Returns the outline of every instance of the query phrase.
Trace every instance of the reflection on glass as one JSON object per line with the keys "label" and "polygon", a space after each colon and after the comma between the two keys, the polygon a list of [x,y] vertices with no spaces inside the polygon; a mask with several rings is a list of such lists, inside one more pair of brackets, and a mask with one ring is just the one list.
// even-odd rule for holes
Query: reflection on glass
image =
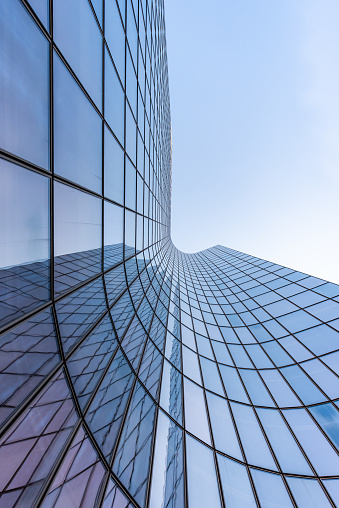
{"label": "reflection on glass", "polygon": [[167,507],[180,508],[184,508],[184,487],[183,480],[184,476],[183,465],[183,439],[182,430],[177,426],[160,410],[158,416],[156,442],[156,446],[154,452],[153,469],[149,508],[163,508]]}
{"label": "reflection on glass", "polygon": [[64,177],[96,192],[101,194],[102,166],[102,122],[95,110],[59,58],[55,54],[54,59],[54,156],[55,172]]}
{"label": "reflection on glass", "polygon": [[221,479],[222,487],[226,505],[235,508],[254,508],[257,506],[255,500],[248,476],[247,471],[245,466],[218,454],[217,456]]}
{"label": "reflection on glass", "polygon": [[0,148],[10,152],[49,170],[49,44],[27,11],[19,0],[1,0],[0,5],[0,108],[1,113],[0,130]]}
{"label": "reflection on glass", "polygon": [[105,145],[104,152],[104,183],[105,189],[104,193],[106,197],[113,200],[122,205],[124,204],[124,153],[116,140],[105,125],[104,134]]}
{"label": "reflection on glass", "polygon": [[55,228],[54,260],[55,278],[55,291],[59,292],[73,286],[99,272],[101,268],[101,200],[71,187],[55,182],[54,200]]}
{"label": "reflection on glass", "polygon": [[218,485],[215,468],[213,454],[212,450],[202,444],[187,434],[186,441],[187,467],[187,474],[188,504],[189,508],[205,508],[208,506],[215,508],[221,507]]}
{"label": "reflection on glass", "polygon": [[194,383],[185,378],[184,381],[185,407],[185,424],[187,430],[205,442],[209,444],[211,443],[205,403],[203,390]]}
{"label": "reflection on glass", "polygon": [[0,222],[0,325],[3,325],[33,309],[49,299],[49,264],[49,179],[38,174],[1,159],[0,160],[0,214],[2,218]]}
{"label": "reflection on glass", "polygon": [[318,481],[316,480],[292,477],[287,477],[286,479],[295,500],[297,504],[298,508],[326,508],[332,506],[328,500]]}
{"label": "reflection on glass", "polygon": [[105,48],[105,119],[122,145],[124,144],[124,112],[125,104],[124,93],[113,65],[110,56]]}
{"label": "reflection on glass", "polygon": [[123,208],[109,202],[105,202],[104,211],[105,211],[104,230],[104,270],[122,261],[123,257],[123,233],[124,221],[123,223],[124,212]]}
{"label": "reflection on glass", "polygon": [[293,507],[293,505],[282,479],[279,475],[274,474],[259,470],[251,469],[252,476],[259,499],[261,508],[284,508]]}
{"label": "reflection on glass", "polygon": [[53,5],[54,9],[53,14],[53,37],[58,47],[85,88],[99,109],[101,109],[102,92],[101,94],[102,82],[102,40],[100,32],[90,7],[89,3],[83,0],[57,0]]}

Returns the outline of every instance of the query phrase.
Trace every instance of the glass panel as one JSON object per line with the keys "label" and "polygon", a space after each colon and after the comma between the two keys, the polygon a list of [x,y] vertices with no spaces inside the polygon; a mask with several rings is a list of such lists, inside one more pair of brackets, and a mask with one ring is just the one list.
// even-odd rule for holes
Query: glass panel
{"label": "glass panel", "polygon": [[115,139],[106,126],[105,127],[105,132],[104,136],[105,140],[104,157],[104,176],[105,196],[115,201],[120,204],[124,205],[124,153]]}
{"label": "glass panel", "polygon": [[246,394],[236,369],[232,367],[227,367],[220,364],[220,370],[228,398],[243,402],[249,402]]}
{"label": "glass panel", "polygon": [[37,307],[49,299],[50,291],[49,228],[49,179],[38,174],[1,159],[0,160],[0,215],[2,219],[0,223],[0,320],[1,326],[21,316]]}
{"label": "glass panel", "polygon": [[124,118],[125,100],[124,93],[109,55],[105,48],[105,119],[108,123],[122,145],[124,144]]}
{"label": "glass panel", "polygon": [[[178,370],[173,367],[166,359],[164,362],[162,377],[161,394],[160,403],[161,407],[175,419],[180,424],[182,424],[182,396],[181,379],[181,375]],[[178,341],[175,340],[174,342],[179,345]]]}
{"label": "glass panel", "polygon": [[310,412],[320,425],[330,439],[339,451],[339,412],[331,403],[319,405],[309,408]]}
{"label": "glass panel", "polygon": [[213,454],[212,450],[208,448],[187,434],[186,441],[187,464],[188,500],[188,506],[191,508],[205,508],[208,506],[215,508],[221,507],[218,485],[215,468]]}
{"label": "glass panel", "polygon": [[224,396],[224,391],[220,379],[219,373],[215,362],[209,360],[203,357],[200,357],[200,361],[201,365],[205,388],[209,390],[213,391],[222,396]]}
{"label": "glass panel", "polygon": [[134,379],[132,372],[120,349],[116,355],[101,383],[99,388],[86,414],[86,421],[96,441],[100,447],[107,460],[109,460],[118,435],[129,398],[131,389]]}
{"label": "glass panel", "polygon": [[261,374],[265,382],[279,407],[286,407],[297,406],[301,405],[300,401],[299,401],[278,370],[268,369],[270,370],[262,370]]}
{"label": "glass panel", "polygon": [[72,442],[68,451],[49,489],[46,497],[41,506],[44,508],[54,507],[59,508],[68,506],[74,508],[89,508],[95,506],[97,493],[102,487],[104,478],[105,470],[90,440],[81,426]]}
{"label": "glass panel", "polygon": [[59,371],[49,382],[40,394],[32,400],[28,407],[19,417],[0,441],[0,463],[7,467],[1,467],[0,476],[1,505],[5,507],[12,507],[19,498],[21,507],[34,506],[37,497],[49,477],[49,475],[74,428],[77,418],[72,398],[66,381],[63,372]]}
{"label": "glass panel", "polygon": [[54,204],[55,208],[55,258],[54,262],[55,276],[55,291],[60,292],[71,287],[101,271],[101,239],[102,235],[101,226],[101,200],[71,187],[55,182]]}
{"label": "glass panel", "polygon": [[122,492],[113,481],[110,477],[107,487],[102,504],[102,508],[133,508],[129,501]]}
{"label": "glass panel", "polygon": [[322,476],[332,475],[336,475],[339,468],[339,457],[315,423],[304,409],[295,409],[293,410],[284,410],[283,413],[297,438],[305,451],[305,452],[318,474]]}
{"label": "glass panel", "polygon": [[227,402],[222,398],[207,392],[206,394],[207,398],[214,441],[216,449],[217,449],[226,454],[234,457],[240,460],[244,460],[241,452],[234,426]]}
{"label": "glass panel", "polygon": [[317,480],[304,479],[302,478],[287,477],[286,479],[288,483],[298,507],[299,508],[323,508],[330,507],[331,505]]}
{"label": "glass panel", "polygon": [[54,40],[77,76],[99,109],[101,109],[102,95],[102,38],[88,1],[84,0],[57,0],[53,5],[54,9],[53,14],[53,34]]}
{"label": "glass panel", "polygon": [[54,156],[55,172],[68,179],[101,194],[102,190],[102,121],[97,113],[59,58],[54,54]]}
{"label": "glass panel", "polygon": [[0,5],[0,108],[1,113],[0,126],[0,147],[6,150],[49,170],[49,44],[27,11],[18,0],[1,0]]}
{"label": "glass panel", "polygon": [[[125,35],[118,8],[115,0],[105,1],[105,37],[111,54],[122,83],[124,84],[125,78]],[[119,3],[124,4],[124,1]]]}
{"label": "glass panel", "polygon": [[232,508],[254,508],[257,506],[255,500],[247,472],[246,467],[221,455],[217,455],[221,479],[223,492],[226,504]]}
{"label": "glass panel", "polygon": [[127,157],[126,156],[125,165],[125,206],[135,211],[136,207],[136,170]]}
{"label": "glass panel", "polygon": [[257,411],[267,436],[278,460],[283,471],[287,473],[294,473],[299,474],[312,475],[312,472],[296,442],[289,430],[280,414],[277,410],[271,410],[258,408]]}
{"label": "glass panel", "polygon": [[259,499],[261,508],[283,508],[294,507],[288,493],[280,476],[271,473],[267,473],[263,471],[251,469],[251,472]]}
{"label": "glass panel", "polygon": [[105,201],[104,207],[105,209],[104,236],[104,270],[118,263],[123,260],[123,233],[124,221],[123,223],[124,212],[123,208]]}
{"label": "glass panel", "polygon": [[49,29],[49,0],[29,0],[30,5],[32,6],[35,12],[38,16],[47,30]]}
{"label": "glass panel", "polygon": [[301,369],[298,365],[281,368],[281,372],[290,384],[294,390],[303,402],[305,404],[310,404],[320,402],[326,400],[325,396],[323,395],[315,385],[307,376]]}
{"label": "glass panel", "polygon": [[68,370],[81,408],[84,409],[108,363],[117,346],[117,343],[110,318],[107,315],[88,337],[80,345],[75,352],[70,358],[67,363]]}
{"label": "glass panel", "polygon": [[157,431],[154,454],[152,479],[150,497],[149,508],[184,508],[184,482],[183,459],[183,434],[181,429],[161,411],[159,411],[158,418]]}
{"label": "glass panel", "polygon": [[125,486],[141,507],[144,507],[147,485],[154,420],[155,406],[150,398],[140,384],[137,383],[128,413],[126,419],[113,467],[114,472]]}
{"label": "glass panel", "polygon": [[131,212],[132,211],[125,210],[125,258],[129,257],[135,253],[135,213]]}
{"label": "glass panel", "polygon": [[84,286],[80,289],[63,298],[55,304],[58,318],[59,328],[63,346],[65,352],[68,352],[83,336],[88,329],[107,309],[106,301],[102,279],[100,278]]}
{"label": "glass panel", "polygon": [[239,369],[240,374],[243,380],[250,397],[254,405],[269,406],[275,406],[268,392],[259,375],[257,371],[251,370]]}
{"label": "glass panel", "polygon": [[51,310],[48,309],[30,319],[1,337],[0,358],[1,368],[0,377],[1,395],[0,426],[24,400],[44,379],[47,374],[56,366],[59,361],[58,347]]}
{"label": "glass panel", "polygon": [[183,346],[182,350],[183,358],[183,373],[191,379],[201,385],[202,384],[199,365],[198,358],[197,354],[192,351],[184,346]]}
{"label": "glass panel", "polygon": [[257,420],[254,412],[252,408],[248,406],[232,402],[231,406],[247,460],[250,464],[276,470],[277,468]]}
{"label": "glass panel", "polygon": [[185,378],[184,381],[185,407],[185,419],[186,429],[193,434],[207,443],[210,444],[210,436],[205,403],[203,390],[194,383]]}

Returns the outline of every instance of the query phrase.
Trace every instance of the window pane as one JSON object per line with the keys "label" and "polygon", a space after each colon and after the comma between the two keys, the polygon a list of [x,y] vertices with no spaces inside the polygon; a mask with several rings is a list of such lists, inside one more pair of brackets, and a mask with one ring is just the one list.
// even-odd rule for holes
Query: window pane
{"label": "window pane", "polygon": [[1,0],[0,6],[0,147],[34,163],[44,168],[49,169],[49,74],[48,59],[49,46],[47,41],[19,0]]}
{"label": "window pane", "polygon": [[260,506],[263,508],[287,508],[293,506],[288,493],[280,476],[262,471],[252,469],[251,472],[260,502]]}
{"label": "window pane", "polygon": [[105,141],[104,158],[104,176],[105,196],[115,201],[120,204],[124,205],[124,153],[116,140],[105,125],[105,132],[104,137]]}
{"label": "window pane", "polygon": [[105,50],[105,119],[123,146],[124,142],[124,101],[125,103],[124,93],[113,65],[107,50]]}
{"label": "window pane", "polygon": [[254,508],[257,506],[255,500],[248,476],[245,466],[238,463],[218,454],[218,461],[222,485],[226,506],[229,506],[233,508]]}
{"label": "window pane", "polygon": [[104,234],[104,270],[118,263],[123,260],[123,223],[124,209],[121,207],[105,201],[105,211]]}
{"label": "window pane", "polygon": [[101,110],[102,102],[102,38],[97,24],[89,4],[87,0],[57,0],[54,4],[53,27],[53,34],[54,40],[75,73],[99,109]]}
{"label": "window pane", "polygon": [[49,253],[49,179],[31,171],[0,159],[0,215],[2,219],[0,223],[0,292],[1,296],[0,323],[2,325],[30,311],[49,299],[50,268]]}
{"label": "window pane", "polygon": [[185,378],[184,381],[185,409],[185,421],[187,430],[205,442],[210,444],[210,435],[206,410],[203,389],[198,386],[194,383]]}
{"label": "window pane", "polygon": [[186,441],[187,463],[188,500],[188,504],[190,508],[205,508],[209,506],[215,508],[221,507],[220,499],[217,480],[212,450],[202,444],[190,436],[187,435]]}
{"label": "window pane", "polygon": [[55,54],[54,63],[54,154],[55,172],[68,179],[101,194],[102,186],[102,122],[95,110],[59,58]]}
{"label": "window pane", "polygon": [[55,267],[55,291],[59,292],[69,288],[101,271],[101,200],[90,195],[65,185],[55,182]]}
{"label": "window pane", "polygon": [[171,506],[177,508],[184,508],[183,461],[183,434],[181,429],[161,411],[158,412],[158,420],[156,442],[154,453],[153,472],[149,508],[162,508]]}

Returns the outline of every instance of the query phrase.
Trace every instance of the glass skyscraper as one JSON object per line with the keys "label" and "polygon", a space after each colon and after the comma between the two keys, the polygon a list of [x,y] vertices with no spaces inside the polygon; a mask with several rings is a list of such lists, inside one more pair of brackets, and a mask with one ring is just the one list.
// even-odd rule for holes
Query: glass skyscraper
{"label": "glass skyscraper", "polygon": [[219,245],[195,254],[182,253],[172,244],[170,234],[171,194],[171,128],[163,0],[0,0],[0,332],[0,507],[117,508],[212,508],[282,507],[321,508],[339,506],[339,286]]}

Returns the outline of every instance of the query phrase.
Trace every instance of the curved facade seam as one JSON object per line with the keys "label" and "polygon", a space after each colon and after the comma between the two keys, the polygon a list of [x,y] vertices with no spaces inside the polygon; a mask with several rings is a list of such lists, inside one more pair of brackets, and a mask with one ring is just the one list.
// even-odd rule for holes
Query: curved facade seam
{"label": "curved facade seam", "polygon": [[281,507],[322,508],[339,506],[339,286],[265,260],[218,245],[192,255],[181,252],[171,242],[171,122],[163,0],[1,0],[0,5],[0,231],[0,507],[87,508],[276,508]]}

